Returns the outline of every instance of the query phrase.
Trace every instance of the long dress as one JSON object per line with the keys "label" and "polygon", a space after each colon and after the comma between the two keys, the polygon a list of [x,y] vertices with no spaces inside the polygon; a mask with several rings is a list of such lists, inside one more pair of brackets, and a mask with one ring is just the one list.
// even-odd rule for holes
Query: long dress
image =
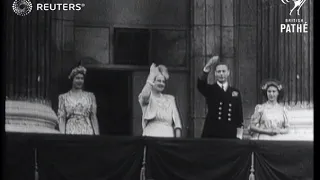
{"label": "long dress", "polygon": [[[271,129],[278,129],[289,128],[289,125],[287,111],[285,107],[279,104],[273,105],[272,105],[268,103],[265,103],[260,105],[260,104],[256,105],[254,114],[252,115],[251,120],[251,124],[257,127],[270,130]],[[252,133],[253,139],[264,140],[290,140],[294,137],[288,133],[289,134],[278,134],[273,136],[265,134],[259,133]]]}
{"label": "long dress", "polygon": [[151,93],[148,104],[144,104],[141,100],[139,100],[142,110],[142,127],[143,131],[142,136],[161,137],[174,137],[174,128],[181,128],[181,122],[179,114],[176,106],[175,99],[172,95],[162,94],[158,98]]}
{"label": "long dress", "polygon": [[80,134],[93,135],[94,133],[93,125],[92,124],[91,117],[96,110],[96,104],[94,94],[90,92],[84,92],[86,91],[81,92],[81,94],[80,98],[76,98],[72,95],[71,91],[67,92],[67,93],[59,95],[59,104],[58,115],[59,123],[65,123],[65,133],[68,134]]}

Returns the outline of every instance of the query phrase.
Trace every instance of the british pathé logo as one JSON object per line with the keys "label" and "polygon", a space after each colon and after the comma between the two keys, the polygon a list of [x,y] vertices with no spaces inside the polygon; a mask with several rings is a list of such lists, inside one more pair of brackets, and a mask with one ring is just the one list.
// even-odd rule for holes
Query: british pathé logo
{"label": "british path\u00e9 logo", "polygon": [[294,2],[294,6],[290,11],[289,15],[291,16],[292,12],[296,9],[297,9],[297,14],[300,15],[300,10],[303,5],[304,4],[306,0],[285,0],[281,0],[283,4],[289,4],[290,2],[290,1]]}
{"label": "british path\u00e9 logo", "polygon": [[[285,19],[285,23],[283,23],[280,25],[280,29],[281,33],[308,33],[308,23],[303,20],[305,19],[299,18],[288,18],[289,19]],[[294,4],[293,8],[290,9],[289,15],[290,17],[295,10],[296,10],[297,14],[297,17],[301,16],[300,11],[301,9],[304,4],[305,4],[306,0],[281,0],[282,3],[286,5],[290,5],[291,3],[295,3]]]}

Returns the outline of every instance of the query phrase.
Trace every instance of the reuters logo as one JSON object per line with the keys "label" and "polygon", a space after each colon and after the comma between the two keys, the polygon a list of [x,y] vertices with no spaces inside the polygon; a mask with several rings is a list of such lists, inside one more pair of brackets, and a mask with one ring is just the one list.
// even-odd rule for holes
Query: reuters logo
{"label": "reuters logo", "polygon": [[29,14],[32,10],[32,3],[28,0],[15,0],[13,3],[12,7],[14,12],[18,15],[21,16],[25,16]]}

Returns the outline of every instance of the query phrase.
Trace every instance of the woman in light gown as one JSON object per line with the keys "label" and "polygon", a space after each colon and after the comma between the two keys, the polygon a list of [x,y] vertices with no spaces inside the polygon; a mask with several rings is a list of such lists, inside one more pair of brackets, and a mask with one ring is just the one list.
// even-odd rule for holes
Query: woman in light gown
{"label": "woman in light gown", "polygon": [[251,139],[266,140],[288,140],[292,139],[289,133],[289,125],[287,111],[285,107],[279,104],[279,100],[283,97],[283,87],[278,81],[274,80],[270,80],[265,82],[261,88],[264,96],[268,99],[266,103],[256,105],[254,113],[251,118],[251,123],[249,129],[253,138]]}
{"label": "woman in light gown", "polygon": [[165,87],[165,82],[169,79],[169,75],[166,67],[162,65],[157,66],[153,63],[150,68],[150,72],[146,83],[138,97],[140,105],[142,109],[142,120],[143,136],[162,137],[181,137],[182,132],[180,116],[177,108],[174,96],[167,94],[162,93]]}
{"label": "woman in light gown", "polygon": [[90,92],[83,91],[84,79],[86,74],[86,70],[83,66],[78,66],[73,69],[68,78],[72,81],[72,89],[66,93],[59,95],[58,115],[59,129],[61,133],[66,134],[71,134],[94,135],[98,135],[99,133],[98,121],[96,115],[97,108],[96,104],[96,100],[94,94]]}

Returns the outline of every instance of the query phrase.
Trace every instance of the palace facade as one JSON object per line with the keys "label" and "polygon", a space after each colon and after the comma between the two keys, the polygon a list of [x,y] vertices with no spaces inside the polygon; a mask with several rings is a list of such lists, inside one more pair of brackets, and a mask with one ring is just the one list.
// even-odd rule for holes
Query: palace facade
{"label": "palace facade", "polygon": [[[82,0],[76,2],[84,4],[81,11],[33,11],[24,18],[13,13],[11,1],[7,1],[5,35],[6,59],[6,131],[27,131],[56,132],[57,119],[55,115],[57,108],[58,95],[67,91],[72,86],[67,77],[71,69],[80,61],[89,70],[85,82],[85,88],[96,95],[98,107],[98,117],[102,134],[123,135],[141,135],[141,110],[137,98],[144,84],[152,62],[169,66],[170,78],[167,84],[166,92],[175,96],[183,124],[184,137],[200,137],[206,113],[205,101],[196,88],[197,77],[205,63],[212,55],[220,55],[222,61],[229,62],[231,69],[230,84],[241,90],[244,110],[244,118],[247,124],[256,104],[263,101],[259,90],[261,81],[267,78],[277,78],[285,84],[285,95],[284,102],[290,109],[301,110],[307,114],[302,120],[312,118],[313,96],[313,0],[306,1],[302,7],[299,15],[294,11],[290,17],[289,13],[294,4],[285,4],[277,0],[133,0]],[[308,25],[308,33],[281,33],[281,24],[285,24],[288,18],[303,19]],[[214,83],[214,74],[210,74],[209,83]],[[43,1],[31,0],[33,4]],[[49,2],[55,4],[55,0]]]}

